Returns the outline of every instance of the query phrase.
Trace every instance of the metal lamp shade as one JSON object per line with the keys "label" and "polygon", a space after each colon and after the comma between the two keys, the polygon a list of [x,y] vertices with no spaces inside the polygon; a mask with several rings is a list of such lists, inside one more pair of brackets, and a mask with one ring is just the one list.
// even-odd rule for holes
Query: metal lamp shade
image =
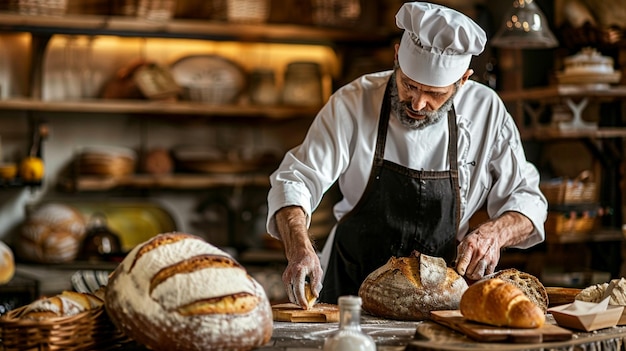
{"label": "metal lamp shade", "polygon": [[523,49],[528,48],[552,48],[558,46],[558,41],[550,30],[545,16],[538,6],[531,0],[513,0],[512,10],[509,10],[501,27],[491,41],[492,46],[498,47]]}

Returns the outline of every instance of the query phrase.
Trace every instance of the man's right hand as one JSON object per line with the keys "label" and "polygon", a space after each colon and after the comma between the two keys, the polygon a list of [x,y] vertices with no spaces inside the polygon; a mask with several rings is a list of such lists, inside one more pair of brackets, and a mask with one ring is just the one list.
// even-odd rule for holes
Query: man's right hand
{"label": "man's right hand", "polygon": [[322,278],[322,270],[317,253],[306,250],[296,250],[298,252],[288,258],[288,264],[282,276],[282,279],[290,301],[300,306],[304,309],[309,309],[309,302],[306,296],[305,286],[308,279],[310,285],[312,294],[317,298],[322,287],[321,276]]}
{"label": "man's right hand", "polygon": [[288,265],[283,273],[282,278],[289,300],[305,309],[310,307],[306,298],[305,287],[308,278],[313,295],[317,298],[322,287],[322,271],[320,261],[312,242],[310,240],[306,226],[306,216],[304,212],[300,207],[294,206],[289,206],[277,211],[275,216],[277,225],[285,250],[285,254],[288,261]]}

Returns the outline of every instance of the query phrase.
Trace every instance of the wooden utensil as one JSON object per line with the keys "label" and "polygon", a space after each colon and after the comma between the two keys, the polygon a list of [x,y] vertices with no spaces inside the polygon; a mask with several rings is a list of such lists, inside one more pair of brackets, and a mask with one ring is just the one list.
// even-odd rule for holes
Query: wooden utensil
{"label": "wooden utensil", "polygon": [[523,343],[538,343],[552,341],[560,341],[572,339],[573,332],[555,325],[546,323],[541,328],[527,329],[521,329],[491,326],[470,321],[464,318],[459,310],[445,310],[441,311],[431,311],[431,319],[436,322],[464,334],[477,341],[484,342],[500,342]]}
{"label": "wooden utensil", "polygon": [[285,303],[281,304],[277,304],[272,306],[273,317],[274,321],[297,322],[327,323],[339,321],[339,309],[337,305],[332,304],[318,303],[308,310],[304,310],[298,305],[291,303]]}
{"label": "wooden utensil", "polygon": [[554,287],[546,287],[546,291],[548,295],[549,300],[549,304],[551,307],[570,303],[574,302],[576,295],[580,293],[583,289],[576,288]]}

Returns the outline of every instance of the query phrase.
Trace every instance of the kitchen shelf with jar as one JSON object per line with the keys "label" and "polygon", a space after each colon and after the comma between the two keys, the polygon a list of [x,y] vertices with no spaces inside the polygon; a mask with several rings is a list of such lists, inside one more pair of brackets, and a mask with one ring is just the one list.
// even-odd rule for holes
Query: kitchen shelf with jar
{"label": "kitchen shelf with jar", "polygon": [[290,24],[247,23],[233,23],[192,19],[173,19],[162,22],[144,20],[128,16],[71,15],[57,16],[27,16],[5,12],[0,12],[0,31],[13,32],[27,32],[39,35],[68,34],[128,36],[133,37],[186,38],[218,40],[231,40],[251,42],[300,43],[326,45],[333,45],[337,43],[345,45],[374,44],[387,44],[394,33],[383,29],[359,30],[325,27],[305,26]]}
{"label": "kitchen shelf with jar", "polygon": [[[0,32],[13,33],[31,33],[31,47],[30,90],[28,98],[10,97],[0,101],[0,109],[47,112],[100,112],[117,114],[184,115],[219,117],[255,117],[277,120],[306,116],[313,117],[318,107],[285,106],[278,104],[251,105],[237,103],[221,104],[198,104],[186,101],[180,101],[164,103],[157,101],[100,100],[92,95],[78,99],[72,98],[48,99],[43,96],[46,55],[53,38],[59,35],[74,38],[78,36],[95,37],[112,37],[199,40],[203,41],[297,45],[310,45],[327,47],[336,50],[356,45],[381,45],[389,43],[393,34],[383,29],[376,29],[355,31],[347,28],[337,28],[287,24],[255,23],[234,23],[193,19],[173,19],[165,21],[149,21],[130,16],[74,15],[52,16],[23,15],[7,12],[0,12]],[[328,96],[329,82],[325,82],[324,96]]]}

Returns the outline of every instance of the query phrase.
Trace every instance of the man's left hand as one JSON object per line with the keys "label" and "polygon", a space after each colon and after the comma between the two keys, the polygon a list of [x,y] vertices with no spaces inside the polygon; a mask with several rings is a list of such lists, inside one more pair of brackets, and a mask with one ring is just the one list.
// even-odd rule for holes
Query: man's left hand
{"label": "man's left hand", "polygon": [[456,269],[459,274],[472,280],[476,280],[480,279],[484,276],[493,273],[499,261],[500,255],[500,245],[498,241],[498,236],[487,232],[480,228],[467,235],[459,245],[457,249],[457,254]]}
{"label": "man's left hand", "polygon": [[511,211],[505,213],[497,218],[486,222],[470,233],[461,241],[457,248],[457,252],[456,269],[459,274],[471,280],[478,280],[485,276],[494,272],[500,258],[500,252],[502,248],[515,245],[526,239],[533,232],[534,227],[531,221],[521,213]]}

